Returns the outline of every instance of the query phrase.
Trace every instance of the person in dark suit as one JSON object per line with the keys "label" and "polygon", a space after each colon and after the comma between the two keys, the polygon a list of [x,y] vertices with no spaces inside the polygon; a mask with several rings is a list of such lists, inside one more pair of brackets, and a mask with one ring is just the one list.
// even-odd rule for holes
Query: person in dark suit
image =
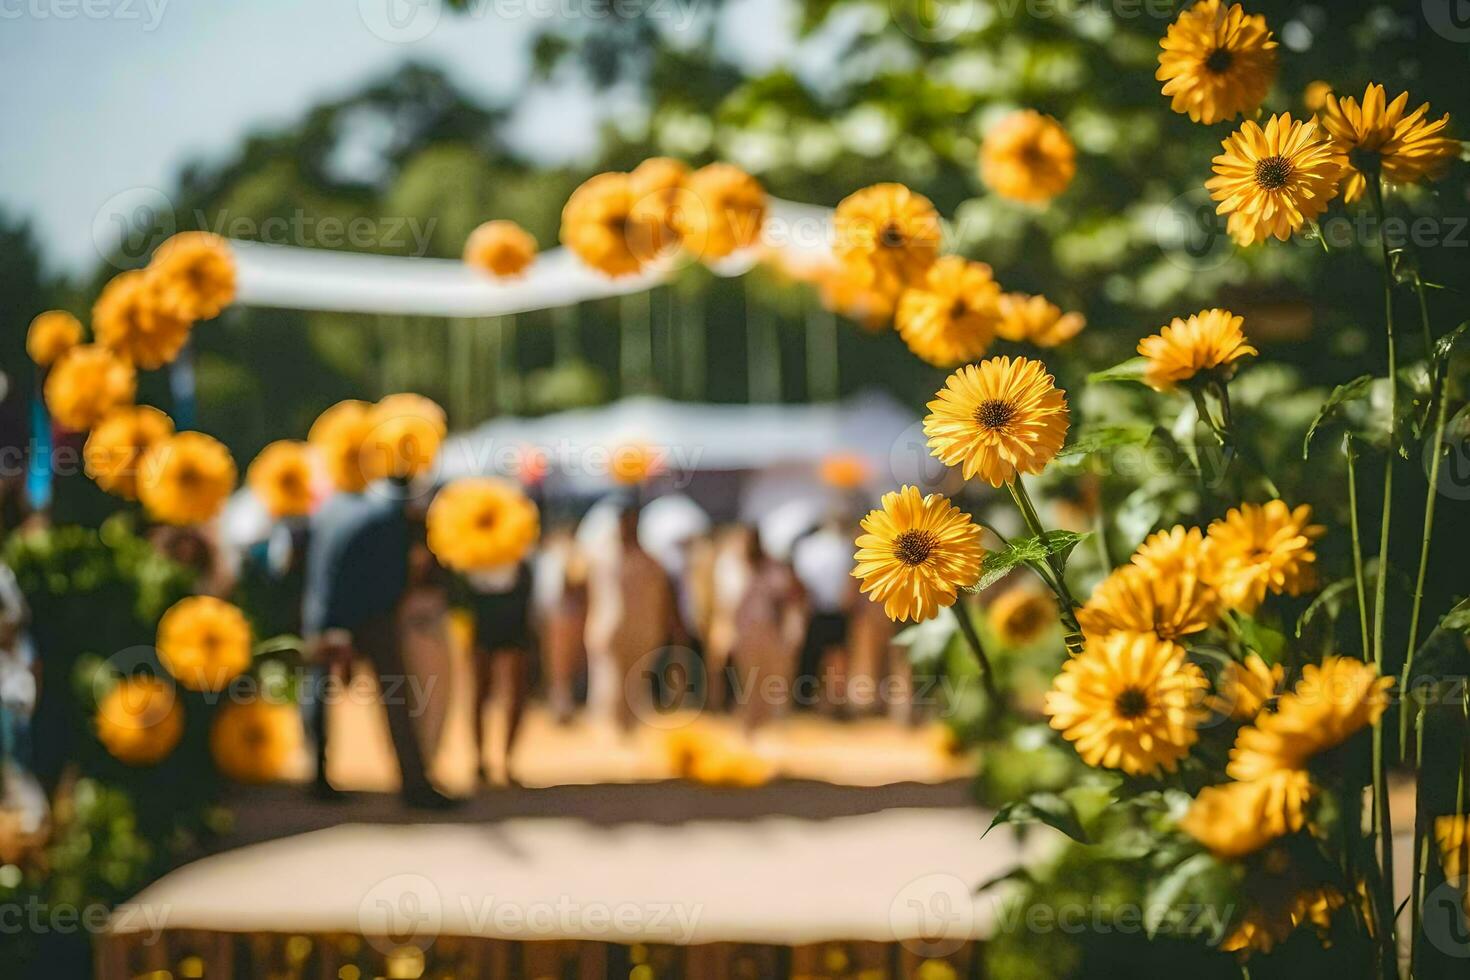
{"label": "person in dark suit", "polygon": [[[396,613],[409,582],[409,559],[416,523],[422,522],[422,508],[404,480],[388,480],[375,484],[364,494],[338,493],[329,498],[312,517],[306,561],[302,620],[309,647],[330,670],[342,670],[355,654],[370,661],[380,680],[380,689],[392,693],[383,700],[390,734],[401,772],[403,798],[412,806],[440,808],[453,802],[433,789],[407,699],[406,673]],[[318,786],[330,792],[325,773],[326,741],[325,702],[319,706],[316,734],[318,745]]]}

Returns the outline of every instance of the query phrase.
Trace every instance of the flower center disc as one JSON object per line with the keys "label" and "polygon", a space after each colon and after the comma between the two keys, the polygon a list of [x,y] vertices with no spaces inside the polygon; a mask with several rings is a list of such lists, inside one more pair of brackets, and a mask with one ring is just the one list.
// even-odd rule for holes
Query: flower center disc
{"label": "flower center disc", "polygon": [[1233,56],[1229,50],[1222,48],[1217,48],[1208,55],[1204,63],[1206,70],[1214,74],[1223,74],[1231,68],[1233,61]]}
{"label": "flower center disc", "polygon": [[1127,687],[1116,697],[1115,708],[1119,716],[1127,720],[1133,720],[1143,715],[1149,709],[1149,701],[1147,695],[1140,689],[1136,687]]}
{"label": "flower center disc", "polygon": [[899,248],[905,244],[904,236],[894,224],[888,223],[883,226],[879,233],[878,240],[883,247],[890,248]]}
{"label": "flower center disc", "polygon": [[989,430],[999,429],[1007,424],[1015,417],[1016,409],[1011,403],[1000,399],[990,399],[983,402],[974,410],[973,417],[976,423],[982,428]]}
{"label": "flower center disc", "polygon": [[911,529],[901,532],[895,540],[894,547],[896,556],[906,565],[916,566],[926,563],[939,542],[936,536],[932,531]]}
{"label": "flower center disc", "polygon": [[1292,164],[1280,155],[1261,159],[1256,165],[1255,172],[1255,180],[1260,187],[1267,190],[1278,190],[1284,187],[1292,175],[1293,169]]}

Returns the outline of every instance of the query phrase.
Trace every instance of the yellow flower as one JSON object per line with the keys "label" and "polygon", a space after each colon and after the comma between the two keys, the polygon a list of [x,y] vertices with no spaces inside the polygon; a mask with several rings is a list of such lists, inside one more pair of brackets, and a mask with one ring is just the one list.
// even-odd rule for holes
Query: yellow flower
{"label": "yellow flower", "polygon": [[995,334],[998,317],[997,303],[1000,293],[989,266],[957,256],[945,256],[934,262],[921,281],[914,283],[901,294],[897,308],[896,327],[911,351],[930,364],[948,368],[980,357],[989,346]]}
{"label": "yellow flower", "polygon": [[172,362],[189,338],[193,321],[177,315],[164,305],[162,281],[143,271],[127,271],[119,274],[106,284],[93,307],[92,322],[96,340],[142,369],[155,369]]}
{"label": "yellow flower", "polygon": [[893,318],[897,301],[894,295],[882,292],[864,284],[859,276],[846,266],[838,266],[825,274],[820,281],[820,297],[824,308],[847,317],[869,332],[875,332],[889,325]]}
{"label": "yellow flower", "polygon": [[293,705],[257,700],[225,705],[214,720],[210,735],[210,750],[216,766],[224,776],[238,783],[261,784],[283,779],[302,748],[302,729],[300,715]]}
{"label": "yellow flower", "polygon": [[1239,721],[1251,721],[1280,694],[1284,683],[1284,668],[1279,664],[1269,664],[1257,654],[1251,653],[1241,662],[1230,662],[1222,673],[1217,685],[1221,692],[1212,705],[1218,710]]}
{"label": "yellow flower", "polygon": [[612,450],[609,460],[609,474],[615,483],[625,486],[634,486],[640,484],[658,471],[660,464],[658,453],[651,447],[638,443],[629,443],[618,446]]}
{"label": "yellow flower", "polygon": [[1149,634],[1117,633],[1103,640],[1090,638],[1083,653],[1067,659],[1045,698],[1045,711],[1052,727],[1073,743],[1081,758],[1089,765],[1123,770],[1132,776],[1147,776],[1175,770],[1197,739],[1196,726],[1204,720],[1203,695],[1208,683],[1199,668],[1186,660],[1183,648]]}
{"label": "yellow flower", "polygon": [[99,702],[94,724],[99,741],[110,754],[125,764],[138,767],[155,765],[171,753],[182,738],[184,727],[183,709],[172,686],[159,678],[137,676],[122,679]]}
{"label": "yellow flower", "polygon": [[1131,557],[1131,563],[1140,567],[1156,578],[1173,577],[1184,574],[1191,575],[1208,584],[1213,584],[1213,558],[1208,540],[1199,528],[1177,525],[1170,529],[1158,531],[1148,536]]}
{"label": "yellow flower", "polygon": [[1342,189],[1344,200],[1350,203],[1360,199],[1366,186],[1366,174],[1378,171],[1388,183],[1409,184],[1436,179],[1461,152],[1461,144],[1446,133],[1451,119],[1448,114],[1430,122],[1428,102],[1407,114],[1408,93],[1401,93],[1389,104],[1383,85],[1369,84],[1361,102],[1351,97],[1341,98],[1329,93],[1321,119],[1323,127],[1346,157]]}
{"label": "yellow flower", "polygon": [[764,221],[767,203],[765,191],[757,180],[739,168],[727,163],[714,163],[701,168],[690,175],[684,183],[685,194],[682,206],[675,211],[674,219],[686,250],[704,261],[716,260],[758,243]]}
{"label": "yellow flower", "polygon": [[972,585],[978,580],[983,552],[980,528],[941,494],[922,496],[916,487],[906,486],[883,496],[880,509],[871,511],[861,522],[862,533],[857,538],[853,576],[861,580],[860,590],[876,602],[882,602],[890,620],[928,621],[956,601],[958,590]]}
{"label": "yellow flower", "polygon": [[49,366],[66,353],[82,342],[82,326],[79,320],[69,312],[58,310],[42,312],[31,321],[26,340],[26,352],[34,362],[43,367]]}
{"label": "yellow flower", "polygon": [[1308,923],[1314,926],[1321,935],[1330,930],[1332,913],[1346,903],[1343,895],[1334,889],[1318,886],[1284,894],[1277,889],[1267,894],[1264,902],[1251,905],[1233,933],[1221,943],[1220,949],[1247,955],[1253,952],[1266,954],[1290,937],[1297,928]]}
{"label": "yellow flower", "polygon": [[314,501],[312,468],[308,444],[293,440],[279,440],[269,444],[260,452],[247,469],[246,483],[272,517],[280,518],[306,515],[311,512]]}
{"label": "yellow flower", "polygon": [[537,252],[536,239],[511,220],[492,220],[477,226],[467,239],[463,252],[463,261],[473,268],[498,278],[521,277],[534,260]]}
{"label": "yellow flower", "polygon": [[182,599],[165,612],[158,625],[156,644],[160,661],[170,674],[186,688],[196,691],[219,691],[250,667],[252,656],[252,634],[248,621],[236,606],[215,597],[201,595]]}
{"label": "yellow flower", "polygon": [[1025,647],[1035,642],[1050,631],[1059,621],[1056,603],[1049,593],[1026,586],[1016,586],[1006,590],[987,607],[987,615],[990,626],[1006,645],[1012,647]]}
{"label": "yellow flower", "polygon": [[1229,380],[1240,366],[1239,361],[1259,353],[1246,339],[1242,330],[1243,318],[1225,310],[1216,308],[1202,311],[1185,320],[1177,317],[1157,334],[1146,337],[1139,342],[1137,350],[1148,362],[1145,371],[1145,382],[1156,391],[1168,391],[1204,372],[1216,379]]}
{"label": "yellow flower", "polygon": [[369,481],[383,478],[410,479],[428,471],[434,462],[447,431],[447,422],[443,411],[433,400],[409,392],[386,396],[374,405],[367,419],[368,427],[362,446],[362,469]]}
{"label": "yellow flower", "polygon": [[175,234],[157,249],[148,267],[150,275],[157,280],[162,308],[174,316],[190,321],[212,319],[234,300],[236,289],[236,270],[234,258],[227,240],[217,235],[200,230]]}
{"label": "yellow flower", "polygon": [[138,496],[138,477],[143,457],[154,445],[174,435],[174,422],[164,413],[150,406],[130,406],[115,409],[93,428],[84,446],[83,455],[86,474],[104,490],[128,500],[135,500]]}
{"label": "yellow flower", "polygon": [[705,726],[695,723],[672,730],[665,736],[663,748],[671,769],[677,777],[712,785],[750,787],[768,782],[773,774],[771,766],[759,756],[732,738]]}
{"label": "yellow flower", "polygon": [[1217,213],[1228,215],[1227,231],[1239,245],[1248,246],[1273,236],[1284,241],[1294,232],[1323,212],[1335,194],[1345,157],[1313,122],[1293,121],[1289,113],[1270,117],[1264,129],[1253,120],[1246,120],[1240,129],[1222,141],[1222,154],[1213,158],[1214,175],[1205,184],[1218,205]]}
{"label": "yellow flower", "polygon": [[980,152],[980,173],[982,181],[995,193],[1010,200],[1031,203],[1045,203],[1061,193],[1071,184],[1076,172],[1076,149],[1069,136],[1056,120],[1033,110],[1021,110],[1008,114],[985,135]]}
{"label": "yellow flower", "polygon": [[1252,613],[1269,593],[1297,596],[1312,589],[1316,582],[1314,541],[1326,534],[1324,526],[1310,524],[1311,508],[1307,504],[1291,509],[1281,500],[1273,500],[1263,505],[1245,503],[1211,524],[1208,533],[1212,557],[1215,562],[1217,587],[1225,604]]}
{"label": "yellow flower", "polygon": [[207,522],[217,515],[234,489],[238,475],[236,465],[225,446],[209,435],[188,430],[157,442],[144,454],[140,465],[138,481],[139,498],[152,518],[166,524],[185,525]]}
{"label": "yellow flower", "polygon": [[1311,793],[1308,773],[1300,770],[1285,770],[1254,781],[1229,783],[1202,789],[1181,822],[1180,828],[1219,857],[1234,859],[1255,853],[1277,838],[1300,829],[1306,824],[1303,805]]}
{"label": "yellow flower", "polygon": [[350,493],[362,492],[368,482],[362,463],[363,444],[371,430],[372,404],[357,400],[344,400],[328,408],[316,419],[308,433],[308,443],[320,456],[329,479],[338,491]]}
{"label": "yellow flower", "polygon": [[132,402],[136,392],[136,374],[132,365],[118,357],[106,347],[90,344],[75,347],[62,356],[53,366],[45,381],[44,392],[46,406],[56,423],[64,429],[86,432],[114,410]]}
{"label": "yellow flower", "polygon": [[1020,474],[1038,474],[1063,446],[1069,422],[1066,398],[1042,363],[1024,358],[995,357],[976,365],[965,365],[950,376],[929,407],[923,427],[932,453],[947,465],[961,465],[965,480],[978,475],[997,488]]}
{"label": "yellow flower", "polygon": [[588,266],[612,277],[636,274],[641,270],[644,258],[630,234],[631,213],[634,201],[629,175],[617,171],[595,175],[576,189],[568,200],[562,212],[560,237],[562,242]]}
{"label": "yellow flower", "polygon": [[1164,640],[1176,640],[1208,628],[1218,617],[1219,599],[1215,592],[1196,575],[1186,573],[1168,577],[1156,576],[1138,565],[1130,564],[1117,568],[1103,580],[1077,614],[1078,623],[1089,637],[1104,637],[1114,632],[1151,633]]}
{"label": "yellow flower", "polygon": [[1085,318],[1079,313],[1073,312],[1064,313],[1059,307],[1040,295],[1010,293],[1001,295],[998,304],[1001,318],[996,331],[1001,338],[1013,342],[1026,342],[1042,348],[1055,348],[1073,338],[1083,330],[1086,324]]}
{"label": "yellow flower", "polygon": [[1452,882],[1461,881],[1470,871],[1470,814],[1436,816],[1434,823],[1434,835],[1446,879]]}
{"label": "yellow flower", "polygon": [[1276,75],[1277,47],[1263,15],[1247,15],[1238,3],[1226,8],[1220,0],[1204,0],[1183,13],[1168,29],[1162,42],[1156,79],[1165,83],[1161,93],[1170,97],[1173,111],[1188,114],[1193,121],[1209,125],[1254,109],[1262,103]]}
{"label": "yellow flower", "polygon": [[629,232],[634,252],[645,262],[654,261],[671,254],[681,246],[682,238],[678,217],[682,209],[697,206],[685,188],[689,175],[689,167],[681,161],[666,157],[656,157],[645,160],[629,174],[631,201]]}
{"label": "yellow flower", "polygon": [[1259,714],[1255,724],[1241,729],[1231,750],[1227,773],[1237,780],[1259,779],[1283,770],[1304,769],[1313,756],[1340,745],[1360,730],[1376,723],[1388,706],[1388,691],[1394,683],[1393,678],[1380,677],[1375,665],[1347,657],[1327,657],[1321,665],[1307,664],[1293,690],[1279,697],[1276,712]]}
{"label": "yellow flower", "polygon": [[837,453],[825,457],[820,464],[819,470],[822,481],[827,485],[841,490],[851,490],[863,486],[871,476],[870,466],[863,456],[850,453]]}
{"label": "yellow flower", "polygon": [[451,483],[436,495],[427,512],[427,539],[430,550],[444,565],[459,571],[474,571],[519,563],[539,537],[539,517],[535,505],[512,483],[502,479],[485,477],[460,479]]}
{"label": "yellow flower", "polygon": [[834,255],[860,287],[895,297],[909,283],[919,281],[936,259],[941,241],[941,225],[938,213],[929,199],[898,183],[880,183],[855,192],[839,203],[834,214]]}

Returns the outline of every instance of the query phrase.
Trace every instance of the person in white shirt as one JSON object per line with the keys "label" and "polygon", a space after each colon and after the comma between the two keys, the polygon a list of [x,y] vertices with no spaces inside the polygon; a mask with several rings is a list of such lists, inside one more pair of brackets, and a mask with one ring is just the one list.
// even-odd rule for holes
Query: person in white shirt
{"label": "person in white shirt", "polygon": [[839,516],[833,515],[818,529],[798,539],[793,548],[792,561],[794,572],[806,591],[811,609],[811,620],[802,653],[798,676],[802,689],[815,693],[822,690],[821,679],[831,673],[841,674],[847,651],[849,617],[856,591],[852,575],[855,532]]}

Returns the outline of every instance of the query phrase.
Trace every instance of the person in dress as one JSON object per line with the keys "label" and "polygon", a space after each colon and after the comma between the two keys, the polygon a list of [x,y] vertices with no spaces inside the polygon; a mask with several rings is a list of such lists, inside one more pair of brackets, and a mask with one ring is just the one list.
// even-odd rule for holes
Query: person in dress
{"label": "person in dress", "polygon": [[726,707],[729,693],[728,669],[731,663],[737,637],[736,616],[750,584],[753,572],[752,555],[757,549],[754,529],[743,524],[726,527],[716,538],[710,565],[709,607],[705,649],[706,707],[712,711]]}
{"label": "person in dress", "polygon": [[558,724],[570,723],[576,708],[576,684],[587,668],[585,641],[588,599],[587,564],[577,547],[573,534],[566,527],[549,533],[531,560],[531,601],[535,632],[539,638],[548,698],[553,715]]}
{"label": "person in dress", "polygon": [[[808,595],[811,606],[811,619],[798,670],[798,689],[816,694],[826,690],[823,680],[833,675],[841,676],[846,655],[849,614],[856,594],[855,580],[851,577],[853,544],[856,533],[839,514],[833,514],[816,530],[798,539],[792,550],[792,569]],[[824,702],[818,702],[821,707],[831,706]]]}
{"label": "person in dress", "polygon": [[763,552],[757,536],[752,536],[750,558],[751,577],[735,616],[735,642],[733,654],[739,685],[735,693],[744,724],[749,731],[789,710],[800,650],[807,631],[809,609],[806,593],[789,564]]}
{"label": "person in dress", "polygon": [[[473,667],[475,679],[474,701],[475,737],[478,778],[482,784],[490,784],[492,771],[498,767],[508,785],[518,785],[510,766],[530,687],[530,659],[536,646],[532,630],[532,574],[528,564],[520,563],[512,566],[468,574],[465,581],[472,595],[469,603],[474,619]],[[500,752],[487,754],[486,710],[493,695],[498,693],[506,720],[506,733]]]}
{"label": "person in dress", "polygon": [[674,597],[664,570],[638,543],[639,512],[634,503],[626,502],[618,513],[616,545],[589,554],[589,587],[586,644],[589,667],[589,706],[598,718],[630,731],[639,718],[652,712],[652,680],[658,666],[657,659],[669,641],[674,614]]}

